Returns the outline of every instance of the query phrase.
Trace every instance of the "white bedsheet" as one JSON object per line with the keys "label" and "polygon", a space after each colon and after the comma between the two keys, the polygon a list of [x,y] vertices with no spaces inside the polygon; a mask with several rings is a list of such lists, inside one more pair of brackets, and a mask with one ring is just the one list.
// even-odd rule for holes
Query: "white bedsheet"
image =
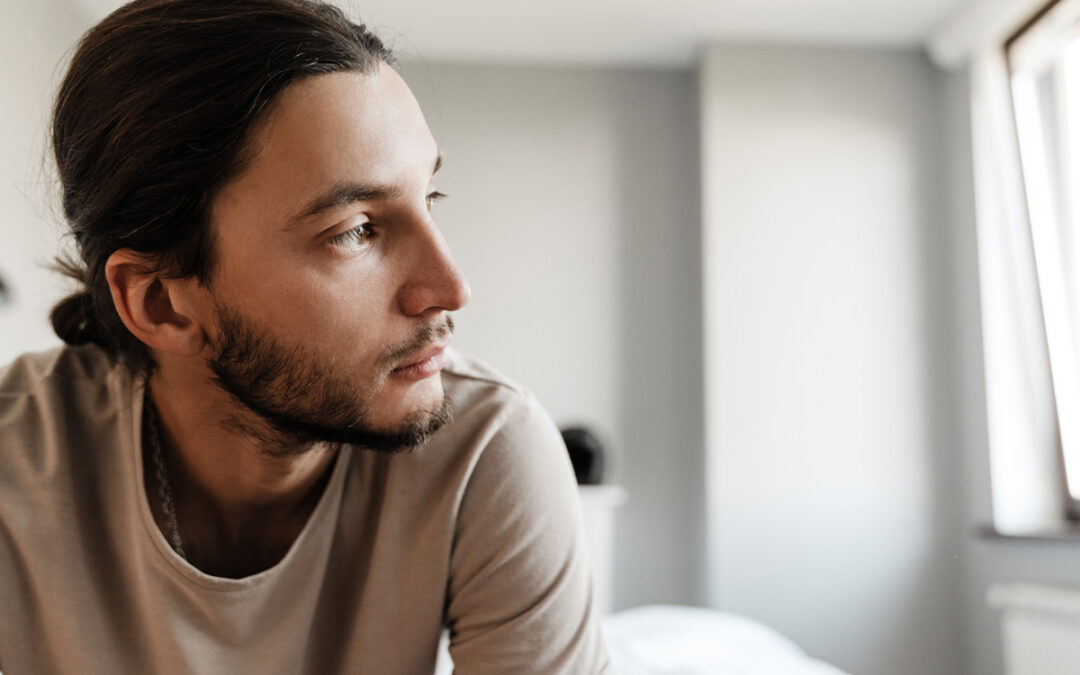
{"label": "white bedsheet", "polygon": [[[848,675],[831,665],[808,657],[797,645],[765,625],[740,616],[702,608],[671,605],[647,605],[607,616],[603,620],[603,631],[611,654],[616,675]],[[454,670],[448,652],[448,637],[445,630],[440,644],[435,675],[450,675]]]}
{"label": "white bedsheet", "polygon": [[617,675],[846,675],[841,671],[826,663],[810,658],[795,644],[775,631],[759,623],[743,617],[707,609],[672,605],[648,605],[617,613],[603,619],[603,629]]}

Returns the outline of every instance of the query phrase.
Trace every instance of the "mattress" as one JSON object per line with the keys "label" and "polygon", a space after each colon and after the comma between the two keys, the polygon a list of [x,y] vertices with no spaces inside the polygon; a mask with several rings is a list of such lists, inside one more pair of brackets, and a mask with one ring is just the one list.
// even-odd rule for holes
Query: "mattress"
{"label": "mattress", "polygon": [[[673,605],[647,605],[609,615],[603,619],[602,627],[616,675],[848,675],[835,667],[809,656],[793,642],[769,627],[745,617],[703,608]],[[454,670],[448,652],[448,637],[444,631],[437,662],[436,675],[450,675]]]}
{"label": "mattress", "polygon": [[613,614],[603,619],[603,630],[617,675],[847,675],[840,670],[824,662],[808,657],[802,649],[773,629],[745,617],[703,608],[669,605],[648,605]]}

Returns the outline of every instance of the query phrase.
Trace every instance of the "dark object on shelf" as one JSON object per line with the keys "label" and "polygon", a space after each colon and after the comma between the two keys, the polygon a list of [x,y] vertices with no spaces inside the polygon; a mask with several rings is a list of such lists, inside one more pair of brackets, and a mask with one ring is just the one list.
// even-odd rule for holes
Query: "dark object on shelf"
{"label": "dark object on shelf", "polygon": [[2,276],[0,276],[0,306],[7,305],[10,301],[10,293],[6,285]]}
{"label": "dark object on shelf", "polygon": [[593,485],[602,483],[604,464],[604,449],[598,438],[590,430],[580,427],[573,427],[560,430],[568,450],[578,484],[585,485]]}

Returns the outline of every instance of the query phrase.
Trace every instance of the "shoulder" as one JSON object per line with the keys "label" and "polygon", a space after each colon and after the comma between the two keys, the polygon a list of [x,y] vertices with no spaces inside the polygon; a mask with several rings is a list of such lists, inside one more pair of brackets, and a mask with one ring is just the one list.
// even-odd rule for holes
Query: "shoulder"
{"label": "shoulder", "polygon": [[448,395],[457,407],[467,408],[486,401],[491,401],[501,405],[520,405],[525,399],[533,397],[531,392],[524,387],[481,360],[448,347],[446,351],[447,360],[443,371],[443,381]]}
{"label": "shoulder", "polygon": [[77,346],[64,346],[44,352],[24,354],[6,366],[0,366],[0,431],[8,429],[32,410],[41,407],[48,407],[67,413],[104,403],[106,390],[123,376],[121,368],[111,363],[104,351],[92,345]]}
{"label": "shoulder", "polygon": [[597,672],[605,657],[599,627],[594,618],[583,518],[573,469],[559,430],[534,395],[527,389],[475,359],[456,354],[448,362],[444,384],[454,403],[455,421],[460,427],[449,439],[480,439],[477,443],[461,442],[468,451],[456,456],[469,458],[468,470],[460,475],[460,499],[455,509],[445,612],[451,638],[451,656],[460,670],[535,673]]}
{"label": "shoulder", "polygon": [[51,350],[25,354],[6,365],[0,366],[0,400],[8,400],[30,396],[41,395],[49,388],[76,381],[100,381],[114,369],[104,351],[92,345],[74,346],[66,345]]}
{"label": "shoulder", "polygon": [[529,440],[549,447],[553,440],[561,452],[565,453],[557,428],[532,391],[477,358],[449,349],[443,380],[446,394],[451,402],[454,426],[459,433],[466,433],[472,436],[480,448],[513,440]]}
{"label": "shoulder", "polygon": [[545,489],[550,488],[552,475],[573,475],[569,457],[558,428],[532,391],[478,359],[456,352],[449,352],[443,385],[452,404],[453,418],[451,435],[460,447],[470,448],[469,485],[485,489],[502,480],[505,486],[526,483]]}
{"label": "shoulder", "polygon": [[395,456],[391,462],[394,466],[409,473],[412,485],[425,479],[431,481],[432,489],[453,492],[460,501],[467,491],[483,488],[500,477],[508,483],[534,480],[536,475],[530,476],[530,466],[561,467],[563,461],[571,473],[568,454],[556,425],[530,390],[482,361],[449,348],[442,375],[443,388],[450,405],[450,420],[423,446],[415,451]]}
{"label": "shoulder", "polygon": [[0,366],[0,482],[17,474],[28,476],[52,472],[67,448],[87,442],[92,426],[108,425],[116,421],[124,375],[99,348],[88,345],[76,347],[65,346],[45,352],[25,354],[6,366]]}

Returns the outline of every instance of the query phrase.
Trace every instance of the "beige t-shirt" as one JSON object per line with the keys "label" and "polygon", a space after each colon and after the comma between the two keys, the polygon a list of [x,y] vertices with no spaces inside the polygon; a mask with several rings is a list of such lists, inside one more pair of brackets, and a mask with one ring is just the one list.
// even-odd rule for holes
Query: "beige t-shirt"
{"label": "beige t-shirt", "polygon": [[580,505],[571,465],[556,428],[532,396],[478,362],[451,351],[442,377],[455,420],[414,451],[390,455],[348,447],[340,451],[322,498],[285,557],[268,570],[240,579],[211,576],[188,564],[171,549],[153,519],[144,488],[141,445],[142,386],[92,345],[24,356],[0,371],[0,669],[6,675],[170,673],[311,673],[432,674],[442,626],[449,627],[455,672],[467,674],[612,673],[593,602]]}

